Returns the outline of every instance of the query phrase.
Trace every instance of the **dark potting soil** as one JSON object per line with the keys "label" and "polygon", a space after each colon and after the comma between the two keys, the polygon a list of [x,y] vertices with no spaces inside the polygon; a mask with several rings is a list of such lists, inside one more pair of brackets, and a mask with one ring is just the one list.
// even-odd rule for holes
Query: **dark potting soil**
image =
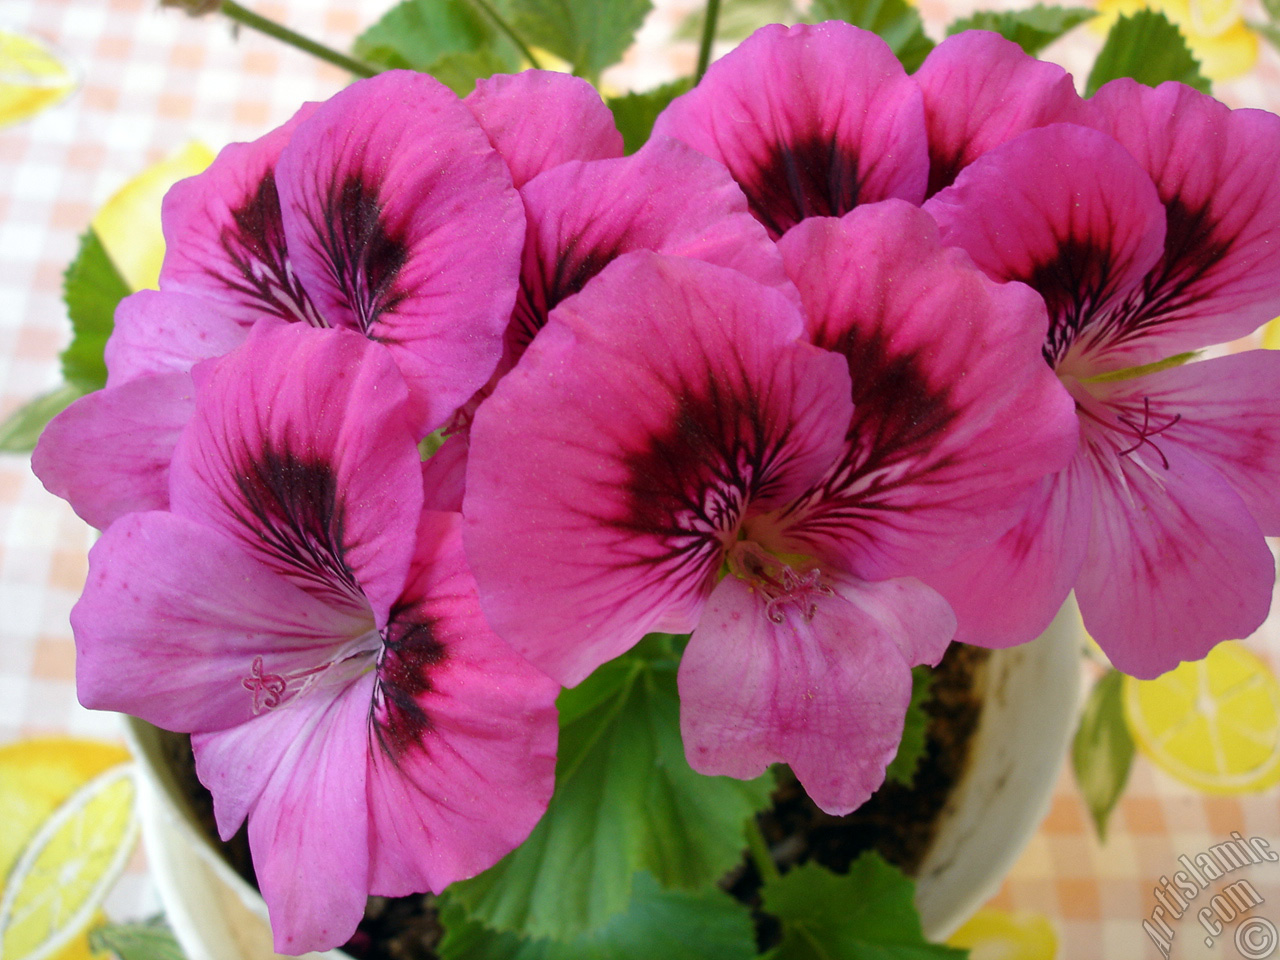
{"label": "dark potting soil", "polygon": [[[969,743],[979,717],[983,667],[990,653],[984,649],[953,643],[935,672],[935,681],[924,711],[929,715],[925,751],[911,787],[887,782],[861,808],[842,818],[823,813],[808,797],[788,769],[780,766],[772,807],[758,816],[761,831],[781,872],[811,860],[837,872],[845,872],[858,855],[872,849],[911,875],[918,869],[933,838],[937,819],[966,765]],[[442,935],[433,896],[426,894],[393,899],[372,896],[356,934],[343,949],[358,960],[438,960],[435,948]],[[778,922],[759,912],[761,878],[746,853],[742,861],[721,880],[721,887],[755,910],[759,945],[763,951],[779,942]],[[197,780],[188,737],[173,735],[165,740],[174,767],[208,836],[216,839],[211,796]],[[222,847],[230,864],[255,886],[245,828]]]}

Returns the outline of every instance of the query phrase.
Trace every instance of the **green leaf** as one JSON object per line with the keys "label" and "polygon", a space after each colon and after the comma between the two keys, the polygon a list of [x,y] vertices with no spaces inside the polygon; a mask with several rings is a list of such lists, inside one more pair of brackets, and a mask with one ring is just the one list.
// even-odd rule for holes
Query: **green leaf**
{"label": "green leaf", "polygon": [[108,256],[100,240],[91,228],[82,236],[79,251],[64,275],[64,299],[73,327],[73,340],[61,356],[63,375],[67,383],[86,393],[105,387],[107,373],[102,352],[113,327],[114,312],[118,302],[132,291]]}
{"label": "green leaf", "polygon": [[547,813],[527,841],[486,873],[451,887],[451,895],[478,921],[495,930],[566,940],[598,928],[628,907],[636,870],[651,872],[663,886],[692,890],[714,882],[740,859],[744,845],[741,830],[743,820],[767,803],[772,784],[767,776],[748,782],[696,774],[687,764],[679,731],[679,702],[676,686],[677,642],[669,636],[655,634],[625,656],[604,665],[578,687],[560,694],[561,730],[556,791]]}
{"label": "green leaf", "polygon": [[[723,0],[716,25],[716,39],[731,42],[739,42],[761,27],[773,23],[793,23],[797,16],[796,4],[790,0]],[[705,19],[705,5],[690,13],[682,22],[675,32],[675,39],[700,41]]]}
{"label": "green leaf", "polygon": [[510,16],[514,29],[526,43],[540,47],[571,63],[576,74],[596,81],[605,68],[617,62],[631,45],[635,34],[652,7],[651,0],[501,0],[501,6]]}
{"label": "green leaf", "polygon": [[796,868],[762,888],[763,909],[782,921],[782,942],[769,956],[775,960],[938,960],[964,960],[968,952],[930,943],[923,936],[921,923],[913,901],[915,883],[871,851],[859,857],[851,866],[848,875],[837,875],[811,862]]}
{"label": "green leaf", "polygon": [[86,392],[77,386],[65,384],[29,402],[15,411],[0,424],[0,452],[15,453],[29,453],[35,446],[43,429],[51,419]]}
{"label": "green leaf", "polygon": [[919,12],[903,0],[814,0],[809,17],[814,22],[833,19],[843,20],[873,32],[885,40],[909,72],[915,72],[935,44],[925,34]]}
{"label": "green leaf", "polygon": [[756,956],[752,919],[746,907],[714,887],[694,893],[662,889],[650,875],[642,872],[635,875],[630,905],[598,930],[562,943],[546,939],[528,940],[511,933],[495,932],[468,918],[463,910],[450,902],[440,917],[447,933],[438,948],[441,960],[682,960],[750,960]]}
{"label": "green leaf", "polygon": [[1122,702],[1124,675],[1112,668],[1094,685],[1087,702],[1072,745],[1072,765],[1076,780],[1091,814],[1100,839],[1105,840],[1108,819],[1124,790],[1130,773],[1135,750],[1134,742],[1124,717]]}
{"label": "green leaf", "polygon": [[471,52],[449,54],[436,61],[428,72],[460,96],[465,96],[473,91],[477,80],[506,72],[515,72],[518,68],[514,57],[509,57],[492,46]]}
{"label": "green leaf", "polygon": [[1141,10],[1130,17],[1122,16],[1114,24],[1088,78],[1086,92],[1090,97],[1106,82],[1121,77],[1129,77],[1152,87],[1166,81],[1179,81],[1205,93],[1210,91],[1209,81],[1202,75],[1199,65],[1188,49],[1185,39],[1179,29],[1162,14],[1149,10]]}
{"label": "green leaf", "polygon": [[976,29],[993,31],[1018,44],[1024,51],[1033,56],[1052,42],[1076,26],[1094,17],[1098,12],[1092,8],[1049,6],[1038,4],[1030,8],[1013,11],[978,11],[949,25],[946,32],[948,36],[967,30]]}
{"label": "green leaf", "polygon": [[692,88],[692,78],[682,78],[657,88],[641,93],[632,93],[608,100],[607,104],[613,113],[615,122],[624,139],[626,152],[630,154],[639,149],[648,139],[658,115],[678,96]]}
{"label": "green leaf", "polygon": [[143,923],[108,923],[92,929],[89,934],[90,947],[95,952],[109,951],[122,960],[186,960],[184,952],[162,916]]}
{"label": "green leaf", "polygon": [[442,58],[454,54],[473,52],[494,42],[497,34],[491,20],[465,0],[403,0],[357,38],[353,47],[354,55],[368,63],[389,68],[404,68],[427,71]]}
{"label": "green leaf", "polygon": [[935,678],[934,672],[924,665],[912,669],[912,694],[905,718],[903,735],[895,758],[886,770],[886,780],[910,786],[926,749],[929,716],[923,708],[930,696]]}

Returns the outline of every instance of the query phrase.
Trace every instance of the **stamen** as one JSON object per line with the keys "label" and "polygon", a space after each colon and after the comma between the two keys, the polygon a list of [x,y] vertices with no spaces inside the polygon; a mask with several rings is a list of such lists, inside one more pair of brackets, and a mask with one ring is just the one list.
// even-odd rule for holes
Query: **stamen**
{"label": "stamen", "polygon": [[1158,435],[1168,430],[1181,420],[1181,414],[1176,414],[1166,423],[1152,430],[1151,421],[1150,398],[1144,396],[1143,401],[1144,410],[1142,423],[1140,426],[1131,418],[1123,414],[1118,415],[1117,419],[1132,431],[1137,440],[1133,445],[1119,452],[1120,457],[1134,453],[1144,445],[1149,445],[1160,456],[1164,470],[1169,470],[1169,461],[1162,451],[1150,438]]}
{"label": "stamen", "polygon": [[[318,681],[321,676],[341,665],[356,665],[353,661],[369,661],[369,665],[359,664],[361,672],[377,664],[370,650],[358,649],[315,666],[282,674],[267,672],[263,656],[256,656],[252,662],[250,676],[241,679],[242,686],[253,694],[253,711],[255,715],[280,706],[288,692],[294,697],[301,695]],[[342,676],[347,676],[351,671],[342,671]]]}
{"label": "stamen", "polygon": [[772,623],[781,624],[787,619],[781,608],[789,604],[799,607],[801,616],[808,622],[817,614],[817,597],[834,597],[834,591],[823,581],[821,570],[815,567],[800,572],[750,541],[741,541],[735,548],[729,558],[730,572],[749,582],[767,598],[765,614]]}

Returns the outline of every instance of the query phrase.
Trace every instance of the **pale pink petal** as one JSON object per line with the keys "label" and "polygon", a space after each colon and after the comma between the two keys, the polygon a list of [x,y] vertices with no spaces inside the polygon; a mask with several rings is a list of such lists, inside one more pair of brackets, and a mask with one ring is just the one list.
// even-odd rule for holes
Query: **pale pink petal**
{"label": "pale pink petal", "polygon": [[1160,257],[1165,235],[1165,213],[1148,175],[1116,141],[1087,127],[1059,124],[1029,131],[978,159],[962,172],[954,185],[931,199],[924,208],[938,222],[944,242],[964,248],[987,274],[998,281],[1025,281],[1045,299],[1051,319],[1044,356],[1060,370],[1088,374],[1125,363],[1113,356],[1114,345],[1128,333],[1126,306]]}
{"label": "pale pink petal", "polygon": [[285,124],[251,143],[234,143],[223,149],[208,170],[177,183],[164,197],[162,217],[166,248],[160,278],[161,290],[204,296],[219,302],[229,318],[248,327],[262,316],[320,324],[313,305],[293,272],[284,234],[277,188],[276,163],[295,129],[316,110],[318,104],[306,104]]}
{"label": "pale pink petal", "polygon": [[618,260],[581,293],[560,307],[522,360],[478,411],[472,430],[464,508],[470,557],[487,615],[497,632],[548,674],[571,685],[654,630],[691,630],[748,503],[761,511],[783,505],[823,474],[839,453],[851,412],[844,359],[796,341],[804,322],[788,298],[737,273],[694,260],[636,252]]}
{"label": "pale pink petal", "polygon": [[921,94],[884,41],[872,33],[834,20],[817,25],[765,26],[712,66],[697,87],[674,101],[658,119],[652,135],[676,138],[726,165],[742,187],[755,214],[776,238],[808,216],[840,216],[856,206],[894,197],[917,203],[924,199],[929,163]]}
{"label": "pale pink petal", "polygon": [[351,86],[322,105],[293,135],[279,160],[277,180],[290,261],[326,324],[354,329],[391,348],[410,387],[427,404],[426,431],[439,426],[489,378],[501,354],[501,338],[515,298],[524,229],[523,209],[509,172],[469,110],[448,89],[428,75],[393,70]]}
{"label": "pale pink petal", "polygon": [[1059,122],[1081,123],[1088,109],[1076,92],[1070,75],[1057,65],[1030,56],[1016,44],[990,31],[968,30],[947,38],[931,51],[913,77],[923,93],[929,143],[930,165],[928,197],[951,184],[962,169],[976,158],[1029,129]]}
{"label": "pale pink petal", "polygon": [[[858,584],[846,593],[841,582],[832,582],[835,594],[817,599],[807,610],[791,604],[771,610],[761,592],[731,574],[716,587],[683,655],[679,670],[682,735],[690,765],[700,773],[745,778],[759,776],[771,762],[788,762],[814,802],[826,812],[841,816],[860,806],[883,781],[885,769],[897,753],[912,685],[910,669],[914,661],[904,656],[903,648],[927,650],[935,661],[954,631],[956,621],[940,596],[913,580]],[[899,632],[906,623],[919,633],[904,641]]]}
{"label": "pale pink petal", "polygon": [[103,530],[119,517],[132,511],[164,509],[169,505],[169,467],[179,436],[194,412],[191,375],[177,372],[156,376],[146,376],[81,397],[46,426],[32,456],[32,469],[50,492],[68,501],[83,520]]}
{"label": "pale pink petal", "polygon": [[1028,642],[1041,634],[1049,625],[1076,582],[1088,545],[1092,496],[1088,473],[1079,457],[1068,469],[1043,479],[1019,521],[1004,534],[975,535],[967,542],[972,549],[949,567],[924,574],[923,579],[950,603],[958,619],[957,641],[988,647],[1002,648]]}
{"label": "pale pink petal", "polygon": [[109,373],[108,386],[113,387],[142,376],[178,372],[186,373],[199,361],[227,353],[244,341],[248,328],[234,318],[230,309],[214,300],[183,294],[143,290],[126,297],[116,308],[113,330],[104,350],[104,357]]}
{"label": "pale pink petal", "polygon": [[409,583],[388,628],[371,721],[368,790],[372,831],[370,893],[392,897],[441,888],[486,869],[524,840],[544,812],[553,789],[558,728],[555,699],[560,687],[524,661],[488,627],[480,611],[475,585],[462,552],[460,515],[425,511],[419,531],[418,552]]}
{"label": "pale pink petal", "polygon": [[299,675],[338,658],[343,650],[374,628],[371,612],[327,606],[271,572],[223,535],[168,512],[148,512],[126,515],[108,529],[90,552],[90,570],[84,593],[70,615],[77,646],[77,690],[82,703],[91,708],[127,712],[169,729],[184,731],[217,730],[239,724],[290,700],[317,681]]}
{"label": "pale pink petal", "polygon": [[1112,350],[1132,366],[1241,337],[1280,313],[1280,187],[1272,159],[1280,153],[1280,118],[1261,110],[1230,110],[1218,101],[1176,82],[1153,89],[1126,78],[1106,84],[1090,101],[1098,111],[1100,127],[1118,140],[1153,179],[1169,217],[1163,260],[1145,280],[1142,295],[1129,306],[1125,335],[1118,338]]}
{"label": "pale pink petal", "polygon": [[595,87],[583,79],[551,71],[529,70],[513,75],[499,75],[477,81],[475,90],[464,99],[496,150],[508,164],[515,186],[520,187],[537,175],[570,160],[592,160],[623,156],[624,142],[616,128],[612,114]]}
{"label": "pale pink petal", "polygon": [[401,590],[413,550],[413,534],[422,503],[421,467],[407,391],[387,350],[348,330],[315,330],[295,325],[257,330],[239,350],[199,370],[197,411],[175,454],[171,476],[171,497],[174,510],[233,536],[257,559],[332,603],[371,604],[380,624]]}
{"label": "pale pink petal", "polygon": [[1219,641],[1249,636],[1268,615],[1276,564],[1259,528],[1240,497],[1218,473],[1157,432],[1171,412],[1163,406],[1121,408],[1117,394],[1095,401],[1076,391],[1089,417],[1082,421],[1082,451],[1091,474],[1094,495],[1089,550],[1075,589],[1085,626],[1120,671],[1149,679],[1187,660],[1201,659]]}
{"label": "pale pink petal", "polygon": [[1041,346],[1048,325],[1042,301],[1024,286],[993,284],[961,251],[941,246],[936,226],[925,213],[899,200],[854,210],[842,220],[818,219],[795,228],[778,244],[803,300],[811,341],[844,357],[852,383],[853,412],[844,456],[820,484],[772,518],[779,535],[775,550],[839,558],[846,569],[872,580],[911,575],[947,563],[979,537],[1001,532],[1014,523],[1037,481],[1071,461],[1078,430],[1072,400],[1042,359]]}

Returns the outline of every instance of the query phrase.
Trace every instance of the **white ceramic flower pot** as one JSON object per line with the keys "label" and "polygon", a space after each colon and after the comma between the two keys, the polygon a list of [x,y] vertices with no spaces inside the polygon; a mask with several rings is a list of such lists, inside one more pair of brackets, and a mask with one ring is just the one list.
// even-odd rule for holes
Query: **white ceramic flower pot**
{"label": "white ceramic flower pot", "polygon": [[[981,682],[984,700],[965,772],[940,816],[937,833],[918,873],[917,901],[927,936],[935,940],[945,938],[993,894],[1044,816],[1074,728],[1079,695],[1081,630],[1074,602],[1068,602],[1044,636],[1022,647],[992,653]],[[264,960],[274,957],[266,907],[258,892],[232,869],[201,830],[192,807],[167,764],[159,730],[130,717],[126,728],[140,768],[142,826],[151,868],[172,927],[190,960]],[[309,959],[350,960],[342,951],[308,955]]]}

